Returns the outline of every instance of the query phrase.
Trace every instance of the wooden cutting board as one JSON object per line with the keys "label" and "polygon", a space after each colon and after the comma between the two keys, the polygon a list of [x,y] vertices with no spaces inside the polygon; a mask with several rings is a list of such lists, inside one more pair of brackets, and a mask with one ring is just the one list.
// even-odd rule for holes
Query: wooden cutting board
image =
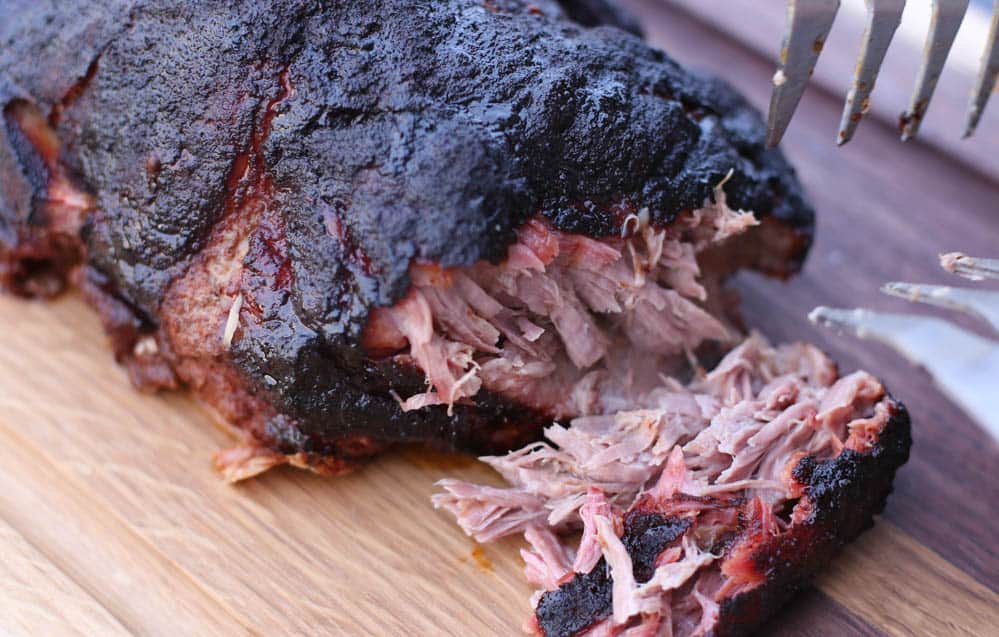
{"label": "wooden cutting board", "polygon": [[[354,475],[330,480],[285,467],[235,487],[222,483],[209,465],[212,452],[232,442],[205,411],[183,394],[149,396],[136,393],[115,364],[93,313],[73,294],[47,304],[0,297],[0,635],[224,634],[379,635],[516,635],[529,610],[516,540],[479,548],[428,503],[435,481],[447,475],[479,481],[496,479],[470,459],[410,449],[387,455]],[[861,366],[878,373],[913,412],[915,447],[882,519],[765,629],[764,635],[996,635],[999,622],[997,446],[936,391],[927,377],[884,349],[812,329],[803,317],[817,303],[900,309],[900,304],[877,294],[879,282],[895,278],[947,282],[934,266],[937,251],[959,249],[982,254],[999,254],[999,184],[932,147],[898,143],[889,127],[866,123],[851,146],[838,151],[831,142],[840,109],[835,96],[812,91],[785,143],[820,211],[819,237],[804,275],[787,285],[748,276],[739,278],[749,322],[776,340],[808,338],[830,351],[847,371]],[[656,3],[633,2],[643,12],[653,40],[680,58],[729,76],[759,105],[765,105],[772,63],[697,20]]]}

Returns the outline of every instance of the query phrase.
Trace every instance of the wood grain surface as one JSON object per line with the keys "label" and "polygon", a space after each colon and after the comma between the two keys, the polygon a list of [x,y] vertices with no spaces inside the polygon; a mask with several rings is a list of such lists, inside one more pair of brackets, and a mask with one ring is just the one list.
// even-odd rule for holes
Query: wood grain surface
{"label": "wood grain surface", "polygon": [[[211,453],[231,442],[207,412],[181,393],[153,396],[135,393],[111,356],[94,314],[72,293],[50,304],[0,298],[0,598],[0,635],[241,635],[516,635],[529,609],[515,540],[479,548],[428,503],[435,481],[445,476],[495,481],[487,470],[466,458],[407,449],[385,456],[354,475],[332,480],[284,467],[236,487],[223,484],[211,468]],[[796,126],[784,142],[820,212],[818,241],[803,275],[786,285],[749,275],[738,277],[749,323],[772,338],[814,340],[840,360],[844,372],[861,366],[879,374],[913,413],[915,446],[880,522],[762,631],[770,635],[994,635],[999,624],[999,571],[997,445],[934,389],[931,380],[886,349],[813,329],[803,317],[817,303],[899,309],[900,302],[878,296],[877,287],[888,279],[947,281],[934,265],[936,252],[958,249],[980,254],[999,253],[999,184],[928,145],[898,143],[893,130],[872,122],[843,150],[833,146],[825,124],[837,120],[841,98],[818,90],[807,93]],[[767,101],[772,63],[704,21],[656,1],[628,0],[643,17],[651,39],[683,61],[719,72],[734,81],[759,106]]]}

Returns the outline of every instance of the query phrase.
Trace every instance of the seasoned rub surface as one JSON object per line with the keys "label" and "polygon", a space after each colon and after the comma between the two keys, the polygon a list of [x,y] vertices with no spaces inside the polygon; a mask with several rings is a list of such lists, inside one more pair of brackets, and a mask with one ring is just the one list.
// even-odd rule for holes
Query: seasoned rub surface
{"label": "seasoned rub surface", "polygon": [[[4,180],[0,226],[4,264],[0,277],[22,292],[50,292],[84,254],[88,294],[100,306],[119,310],[109,323],[120,358],[132,360],[142,334],[157,343],[134,368],[155,370],[153,384],[169,385],[159,358],[204,395],[248,394],[221,407],[224,416],[284,453],[341,454],[337,441],[361,436],[350,445],[362,454],[382,440],[431,440],[447,446],[482,450],[516,445],[536,435],[547,416],[484,391],[473,404],[402,412],[393,394],[410,395],[422,386],[423,374],[394,360],[372,360],[358,344],[373,308],[399,302],[410,288],[409,267],[415,262],[457,267],[504,259],[517,227],[538,215],[560,231],[599,237],[618,235],[627,216],[647,207],[652,225],[668,224],[681,212],[701,207],[723,179],[730,206],[753,211],[785,232],[782,251],[744,263],[784,275],[803,258],[813,219],[792,171],[778,152],[764,150],[760,117],[724,83],[687,71],[628,31],[611,26],[588,27],[572,21],[629,23],[600,2],[573,2],[365,0],[361,2],[105,3],[70,16],[55,3],[17,2],[0,31],[0,96],[5,104],[0,159]],[[20,110],[38,115],[58,143],[48,157],[26,138],[33,126]],[[46,285],[30,285],[44,273]]]}

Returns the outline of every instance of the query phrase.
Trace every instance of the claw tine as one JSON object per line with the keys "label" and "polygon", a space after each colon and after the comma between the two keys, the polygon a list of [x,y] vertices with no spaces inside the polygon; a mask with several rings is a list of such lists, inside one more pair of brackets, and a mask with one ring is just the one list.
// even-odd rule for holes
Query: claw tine
{"label": "claw tine", "polygon": [[933,8],[930,29],[923,52],[923,61],[908,110],[900,117],[901,139],[905,142],[915,136],[924,116],[951,47],[969,4],[969,0],[933,0]]}
{"label": "claw tine", "polygon": [[890,295],[928,304],[956,310],[977,316],[990,324],[994,329],[999,330],[999,292],[945,286],[916,284],[900,282],[893,282],[882,286],[882,292]]}
{"label": "claw tine", "polygon": [[993,0],[993,11],[988,41],[982,57],[981,67],[969,106],[964,134],[965,138],[970,137],[974,132],[980,117],[990,96],[995,89],[999,72],[999,0]]}
{"label": "claw tine", "polygon": [[867,0],[867,22],[858,59],[853,83],[847,95],[838,133],[837,143],[843,145],[851,139],[858,124],[868,107],[870,93],[873,89],[879,71],[894,34],[901,21],[906,0]]}
{"label": "claw tine", "polygon": [[849,310],[818,307],[810,313],[809,319],[814,323],[846,331],[865,339],[871,338],[886,343],[915,363],[924,367],[947,393],[977,419],[989,428],[994,437],[999,441],[999,392],[995,391],[995,378],[999,371],[999,347],[991,342],[940,319],[918,316],[882,313],[859,309]]}
{"label": "claw tine", "polygon": [[916,315],[884,313],[861,309],[850,310],[818,307],[809,314],[809,320],[815,323],[849,332],[860,338],[877,340],[888,344],[919,364],[931,364],[934,359],[959,361],[964,364],[976,361],[985,353],[997,346],[983,338],[965,331],[941,319]]}
{"label": "claw tine", "polygon": [[840,0],[789,0],[787,12],[787,28],[783,42],[778,69],[773,78],[774,90],[770,101],[767,136],[767,146],[774,147],[779,143],[804,91],[832,25],[840,4]]}
{"label": "claw tine", "polygon": [[975,281],[980,281],[986,279],[999,279],[999,259],[992,259],[971,257],[959,252],[940,254],[940,265],[945,270]]}

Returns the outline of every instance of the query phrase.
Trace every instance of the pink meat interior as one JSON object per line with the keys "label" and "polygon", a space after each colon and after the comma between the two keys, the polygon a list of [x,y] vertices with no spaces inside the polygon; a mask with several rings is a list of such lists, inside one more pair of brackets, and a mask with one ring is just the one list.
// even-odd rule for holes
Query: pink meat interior
{"label": "pink meat interior", "polygon": [[703,277],[697,257],[699,251],[722,242],[757,222],[751,214],[729,211],[722,195],[719,202],[684,216],[669,228],[653,230],[640,213],[625,220],[623,237],[600,240],[554,231],[544,221],[533,219],[519,229],[518,238],[502,264],[481,263],[461,270],[446,270],[433,265],[414,265],[410,270],[413,286],[407,297],[393,308],[377,310],[367,329],[364,342],[371,351],[394,351],[398,361],[416,363],[427,375],[428,391],[399,398],[406,411],[430,405],[472,401],[482,387],[560,419],[651,405],[664,376],[689,375],[699,347],[708,342],[730,347],[739,337],[723,316],[706,305],[709,287],[716,283],[716,272]]}
{"label": "pink meat interior", "polygon": [[[505,262],[455,270],[417,264],[411,268],[413,287],[401,304],[375,312],[364,338],[369,351],[419,366],[427,377],[426,391],[398,398],[405,410],[473,402],[483,388],[549,413],[556,422],[545,431],[547,439],[501,457],[484,458],[510,485],[503,488],[446,480],[434,504],[453,513],[464,530],[483,543],[508,534],[523,533],[531,548],[523,552],[527,577],[538,589],[533,627],[538,630],[545,595],[592,571],[601,559],[613,579],[612,606],[587,635],[646,634],[698,635],[712,632],[721,600],[766,581],[749,557],[766,538],[778,537],[809,515],[809,503],[791,470],[807,454],[818,461],[836,457],[845,449],[868,451],[887,422],[893,405],[878,380],[862,371],[839,379],[834,364],[818,350],[804,343],[773,347],[756,334],[746,338],[733,325],[720,294],[720,282],[735,267],[723,255],[740,253],[740,242],[757,222],[751,214],[729,210],[719,189],[715,202],[681,217],[667,229],[652,229],[640,213],[626,220],[622,237],[599,240],[557,232],[539,219],[522,226]],[[683,533],[657,557],[648,580],[639,581],[624,541],[628,516],[637,511],[684,522]],[[710,372],[701,368],[700,352],[709,347],[728,352]],[[566,534],[583,530],[578,545],[567,539]]]}
{"label": "pink meat interior", "polygon": [[[445,492],[434,496],[435,506],[451,511],[464,531],[482,543],[521,532],[531,547],[523,552],[527,579],[539,588],[533,603],[539,604],[545,594],[596,568],[602,558],[613,579],[612,607],[586,635],[660,635],[713,635],[721,601],[761,585],[767,578],[754,557],[768,542],[793,533],[794,526],[808,521],[812,508],[792,470],[805,455],[821,461],[837,457],[845,450],[868,452],[889,420],[894,404],[876,378],[862,371],[838,379],[834,364],[813,346],[798,344],[773,347],[756,334],[731,351],[714,370],[685,384],[667,379],[649,396],[650,407],[576,418],[546,429],[546,440],[503,456],[482,458],[510,484],[504,488],[450,480],[440,482]],[[630,514],[652,514],[688,525],[681,536],[657,556],[651,578],[640,582],[623,538]],[[578,544],[565,534],[583,529]],[[536,616],[531,625],[540,632]]]}

